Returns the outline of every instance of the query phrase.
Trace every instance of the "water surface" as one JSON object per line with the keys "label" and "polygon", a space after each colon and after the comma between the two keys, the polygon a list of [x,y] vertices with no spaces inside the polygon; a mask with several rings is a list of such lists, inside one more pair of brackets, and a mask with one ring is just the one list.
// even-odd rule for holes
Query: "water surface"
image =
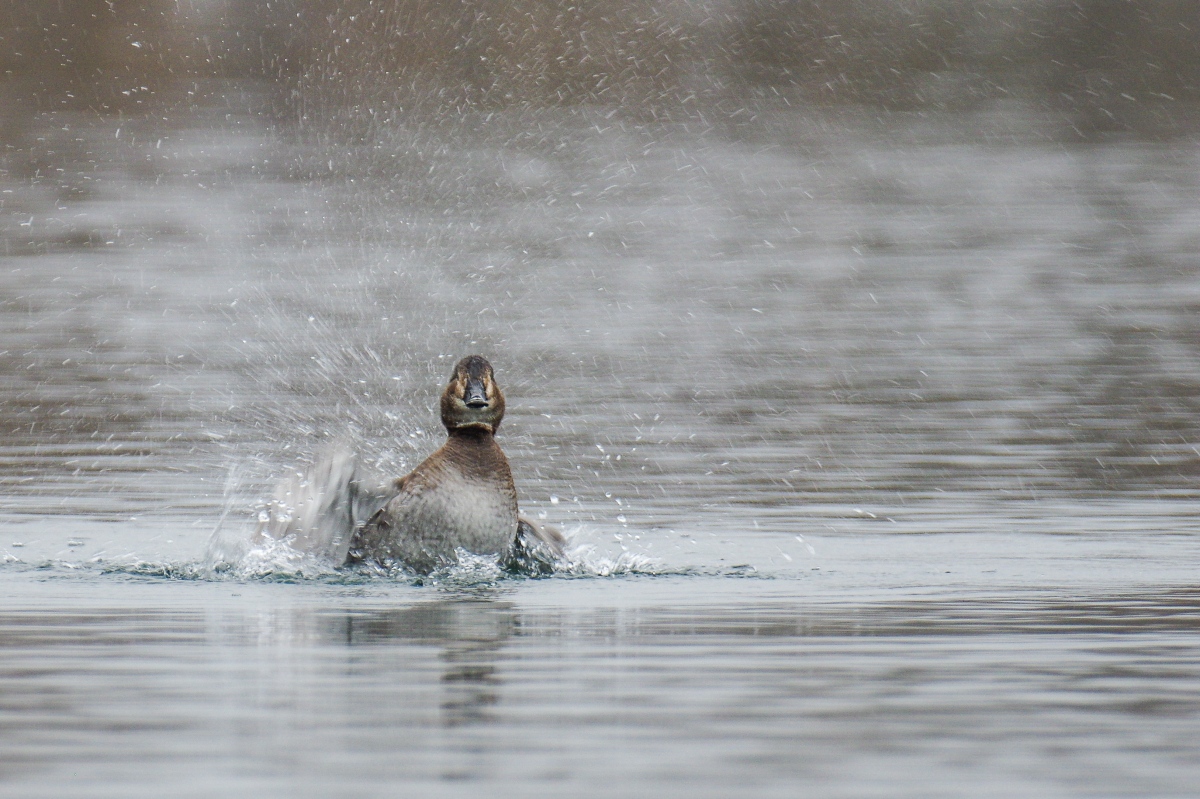
{"label": "water surface", "polygon": [[[42,167],[3,179],[0,267],[0,787],[24,796],[376,795],[425,789],[439,794],[773,796],[1188,796],[1200,777],[1197,552],[1200,164],[1191,143],[1123,140],[1065,147],[1036,116],[1003,111],[956,118],[763,109],[756,127],[732,131],[618,123],[591,109],[479,115],[448,145],[427,148],[418,130],[331,150],[257,125],[250,94],[177,127],[59,115],[46,128]],[[264,563],[215,574],[207,557],[210,535],[245,536],[275,480],[310,461],[331,439],[352,438],[366,463],[400,474],[438,445],[435,398],[455,359],[472,351],[489,356],[509,399],[503,434],[525,509],[571,534],[578,570],[541,580],[462,572],[428,584]]]}

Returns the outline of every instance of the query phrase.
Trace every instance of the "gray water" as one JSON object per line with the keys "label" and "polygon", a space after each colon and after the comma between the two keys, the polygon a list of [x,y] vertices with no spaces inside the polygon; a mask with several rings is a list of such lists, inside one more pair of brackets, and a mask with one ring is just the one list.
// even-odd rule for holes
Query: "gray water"
{"label": "gray water", "polygon": [[[1200,681],[1197,474],[1200,470],[1200,153],[1189,139],[1063,144],[1053,121],[1007,106],[952,116],[762,107],[743,128],[614,122],[602,108],[465,115],[450,142],[401,126],[367,143],[329,145],[262,126],[252,93],[170,125],[62,114],[44,118],[28,154],[8,156],[0,191],[0,792],[14,796],[379,796],[429,791],[438,795],[1195,796],[1200,779]],[[455,359],[475,351],[490,357],[509,401],[501,441],[513,464],[523,509],[569,535],[573,567],[543,580],[467,568],[427,582],[352,574],[249,547],[255,516],[274,484],[346,438],[374,468],[401,475],[440,443],[435,398]]]}

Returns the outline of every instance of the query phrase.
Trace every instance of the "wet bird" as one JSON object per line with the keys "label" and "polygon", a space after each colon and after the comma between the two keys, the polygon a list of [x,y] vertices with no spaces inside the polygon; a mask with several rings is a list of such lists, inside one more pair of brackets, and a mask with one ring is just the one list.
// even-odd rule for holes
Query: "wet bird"
{"label": "wet bird", "polygon": [[283,487],[271,507],[271,517],[259,531],[348,564],[399,565],[422,574],[456,563],[460,551],[496,559],[509,567],[532,572],[548,572],[563,553],[564,538],[558,532],[519,516],[516,491],[509,463],[494,437],[504,416],[505,401],[488,360],[474,354],[459,361],[440,399],[441,418],[448,435],[446,443],[407,475],[381,487],[369,487],[357,477],[353,459],[346,450],[334,450],[318,460],[300,482]]}

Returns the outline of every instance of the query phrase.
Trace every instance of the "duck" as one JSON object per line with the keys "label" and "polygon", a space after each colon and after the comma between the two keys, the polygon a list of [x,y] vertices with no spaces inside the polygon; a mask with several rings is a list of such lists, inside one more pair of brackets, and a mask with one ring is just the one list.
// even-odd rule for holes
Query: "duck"
{"label": "duck", "polygon": [[541,573],[552,570],[552,563],[563,556],[565,539],[555,528],[537,524],[519,513],[517,493],[510,465],[495,437],[505,414],[505,397],[497,383],[491,363],[481,355],[469,355],[457,363],[440,397],[440,416],[447,433],[446,442],[408,474],[393,481],[385,496],[364,489],[356,479],[349,479],[350,507],[377,507],[361,525],[350,519],[351,531],[346,540],[344,565],[400,565],[421,575],[456,564],[460,551],[494,559],[508,566]]}

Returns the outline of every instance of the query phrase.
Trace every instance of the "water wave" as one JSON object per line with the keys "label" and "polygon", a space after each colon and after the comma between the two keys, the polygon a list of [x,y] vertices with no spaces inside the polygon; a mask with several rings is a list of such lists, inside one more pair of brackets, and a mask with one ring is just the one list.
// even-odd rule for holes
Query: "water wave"
{"label": "water wave", "polygon": [[428,574],[417,574],[400,563],[371,563],[345,566],[296,544],[290,537],[276,538],[259,534],[249,523],[215,529],[203,559],[182,561],[149,559],[130,554],[117,557],[98,556],[78,561],[56,558],[30,562],[10,553],[0,563],[0,571],[37,571],[63,578],[99,574],[132,578],[198,581],[253,581],[355,585],[384,582],[457,589],[499,585],[534,579],[596,579],[634,577],[699,576],[766,577],[750,566],[712,568],[668,563],[645,552],[623,546],[620,551],[604,543],[604,532],[587,525],[568,531],[566,551],[558,558],[540,553],[505,560],[458,551],[456,562]]}
{"label": "water wave", "polygon": [[426,574],[417,574],[399,562],[367,563],[351,566],[337,566],[327,559],[291,547],[289,541],[261,537],[255,544],[235,553],[228,550],[211,552],[205,570],[209,577],[217,579],[274,579],[363,581],[376,579],[411,582],[415,585],[466,587],[477,585],[490,585],[509,580],[553,578],[601,578],[635,575],[688,574],[691,570],[672,568],[645,554],[625,550],[612,557],[587,544],[571,547],[562,557],[552,560],[516,560],[502,561],[492,556],[479,556],[461,549],[456,552],[456,562]]}

